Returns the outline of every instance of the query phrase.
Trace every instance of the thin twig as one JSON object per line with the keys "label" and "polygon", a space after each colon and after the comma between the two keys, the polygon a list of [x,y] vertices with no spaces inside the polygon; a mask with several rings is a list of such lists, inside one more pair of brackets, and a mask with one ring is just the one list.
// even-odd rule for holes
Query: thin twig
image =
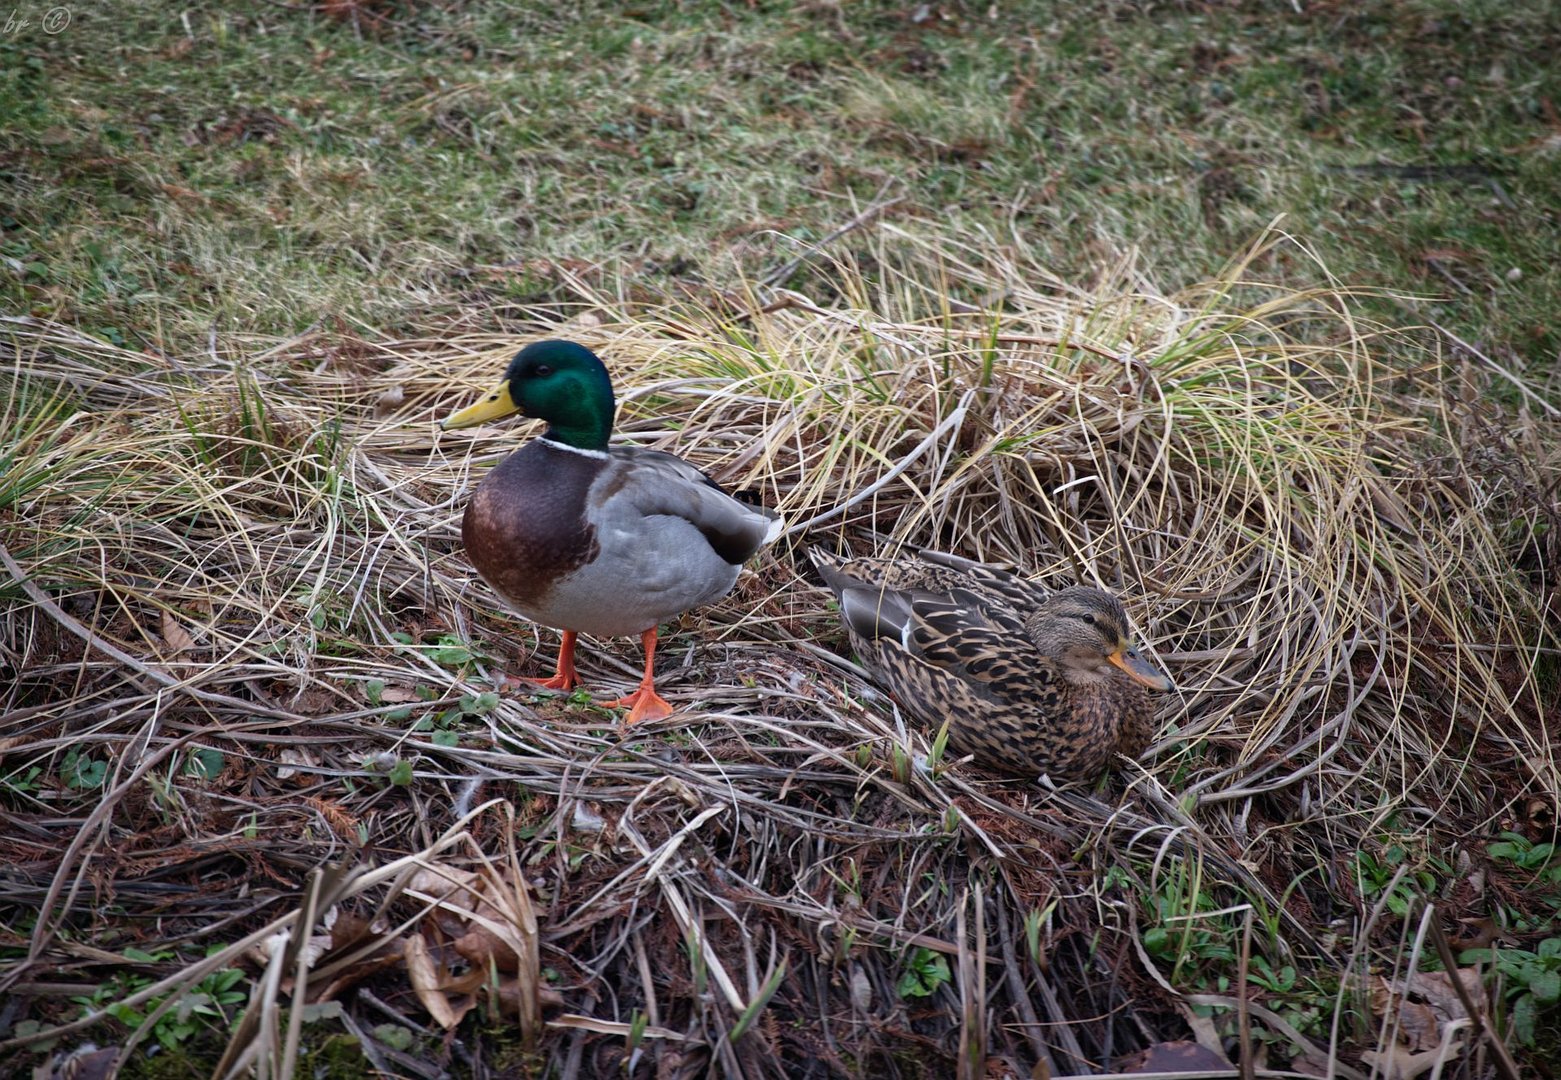
{"label": "thin twig", "polygon": [[[896,181],[892,178],[882,185],[869,206],[844,224],[831,231],[815,243],[808,245],[808,254],[818,254],[835,241],[872,221],[889,209],[905,200],[904,195],[885,200],[883,196]],[[800,255],[760,276],[757,282],[762,286],[773,287],[787,280],[806,260],[807,255]]]}
{"label": "thin twig", "polygon": [[1553,418],[1561,417],[1561,410],[1532,390],[1519,376],[1508,370],[1475,346],[1450,329],[1432,320],[1428,324],[1473,357],[1479,360],[1510,383],[1528,400],[1537,405]]}

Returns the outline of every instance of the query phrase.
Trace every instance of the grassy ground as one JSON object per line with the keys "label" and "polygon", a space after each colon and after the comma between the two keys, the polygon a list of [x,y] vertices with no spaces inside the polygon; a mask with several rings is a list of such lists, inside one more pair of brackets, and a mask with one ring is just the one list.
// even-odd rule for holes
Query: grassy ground
{"label": "grassy ground", "polygon": [[[1561,1047],[1561,865],[1552,859],[1558,780],[1556,421],[1559,169],[1557,21],[1547,6],[1418,2],[1386,5],[600,5],[561,15],[548,5],[144,7],[18,8],[0,36],[0,258],[0,556],[0,1051],[22,1068],[83,1043],[136,1041],[126,1075],[206,1076],[223,1052],[284,1074],[521,1075],[1019,1075],[1099,1072],[1164,1039],[1189,1038],[1249,1064],[1348,1077],[1446,1059],[1446,1075],[1493,1076],[1504,1044],[1536,1071]],[[795,527],[725,602],[691,616],[663,652],[678,720],[623,743],[589,702],[497,693],[500,671],[538,671],[557,640],[496,611],[460,556],[455,519],[471,477],[513,444],[513,430],[435,436],[432,421],[487,383],[513,348],[549,323],[602,349],[626,395],[622,437],[674,448],[783,509]],[[1180,687],[1143,762],[1100,788],[1051,793],[941,762],[843,659],[839,628],[799,555],[804,544],[925,544],[1012,562],[1052,583],[1093,575],[1119,592]],[[587,648],[581,670],[598,689],[632,682],[632,642]],[[1481,360],[1421,325],[1432,319],[1480,350]]]}
{"label": "grassy ground", "polygon": [[[1343,279],[1436,299],[1395,307],[1393,321],[1439,320],[1513,367],[1553,370],[1561,340],[1552,302],[1561,291],[1561,79],[1552,60],[1561,45],[1553,4],[1415,3],[1180,5],[587,4],[568,16],[543,5],[268,5],[240,15],[209,7],[82,4],[60,33],[44,33],[41,9],[0,40],[0,109],[7,117],[2,295],[9,306],[85,328],[118,343],[187,349],[212,332],[281,335],[335,322],[392,334],[418,313],[555,297],[563,272],[609,273],[651,290],[776,266],[883,193],[906,225],[1018,231],[1060,275],[1082,283],[1131,247],[1160,289],[1204,280],[1278,215]],[[1315,270],[1303,260],[1274,274],[1310,286]]]}

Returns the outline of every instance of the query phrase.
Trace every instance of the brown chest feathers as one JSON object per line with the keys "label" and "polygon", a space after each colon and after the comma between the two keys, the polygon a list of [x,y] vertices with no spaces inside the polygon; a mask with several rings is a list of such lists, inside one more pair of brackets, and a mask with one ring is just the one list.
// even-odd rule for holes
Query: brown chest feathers
{"label": "brown chest feathers", "polygon": [[1117,753],[1135,757],[1147,746],[1152,735],[1153,703],[1147,691],[1125,678],[1109,677],[1087,689],[1054,684],[1051,690],[1060,698],[1053,722],[1032,723],[1009,748],[1006,760],[994,764],[1011,771],[1046,771],[1060,777],[1091,779],[1113,765]]}
{"label": "brown chest feathers", "polygon": [[468,557],[483,579],[500,595],[523,612],[542,604],[555,581],[593,560],[600,551],[594,529],[586,517],[587,493],[606,460],[554,447],[539,438],[509,456],[489,473],[472,497],[463,516],[462,535]]}

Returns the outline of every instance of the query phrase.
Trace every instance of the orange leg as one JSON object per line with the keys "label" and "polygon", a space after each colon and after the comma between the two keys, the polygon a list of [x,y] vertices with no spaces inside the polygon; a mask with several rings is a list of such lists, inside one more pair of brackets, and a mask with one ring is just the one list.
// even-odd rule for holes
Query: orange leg
{"label": "orange leg", "polygon": [[601,706],[609,708],[630,708],[630,712],[622,726],[628,727],[646,720],[662,719],[673,714],[672,706],[655,692],[653,671],[654,657],[657,640],[657,629],[653,627],[642,633],[641,638],[645,656],[645,671],[639,687],[629,695],[616,699],[596,702]]}
{"label": "orange leg", "polygon": [[542,689],[561,691],[568,691],[574,689],[580,681],[573,662],[577,633],[567,629],[563,635],[554,676],[546,679],[528,679],[524,681]]}

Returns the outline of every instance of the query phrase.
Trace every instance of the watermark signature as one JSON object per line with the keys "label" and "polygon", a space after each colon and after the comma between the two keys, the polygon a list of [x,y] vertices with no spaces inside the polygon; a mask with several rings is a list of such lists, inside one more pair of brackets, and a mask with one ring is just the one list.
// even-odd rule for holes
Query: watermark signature
{"label": "watermark signature", "polygon": [[70,8],[63,6],[55,6],[46,10],[42,15],[35,18],[31,13],[25,13],[19,9],[11,8],[0,30],[0,37],[15,37],[28,32],[35,27],[47,35],[54,36],[63,32],[71,25],[72,15]]}

